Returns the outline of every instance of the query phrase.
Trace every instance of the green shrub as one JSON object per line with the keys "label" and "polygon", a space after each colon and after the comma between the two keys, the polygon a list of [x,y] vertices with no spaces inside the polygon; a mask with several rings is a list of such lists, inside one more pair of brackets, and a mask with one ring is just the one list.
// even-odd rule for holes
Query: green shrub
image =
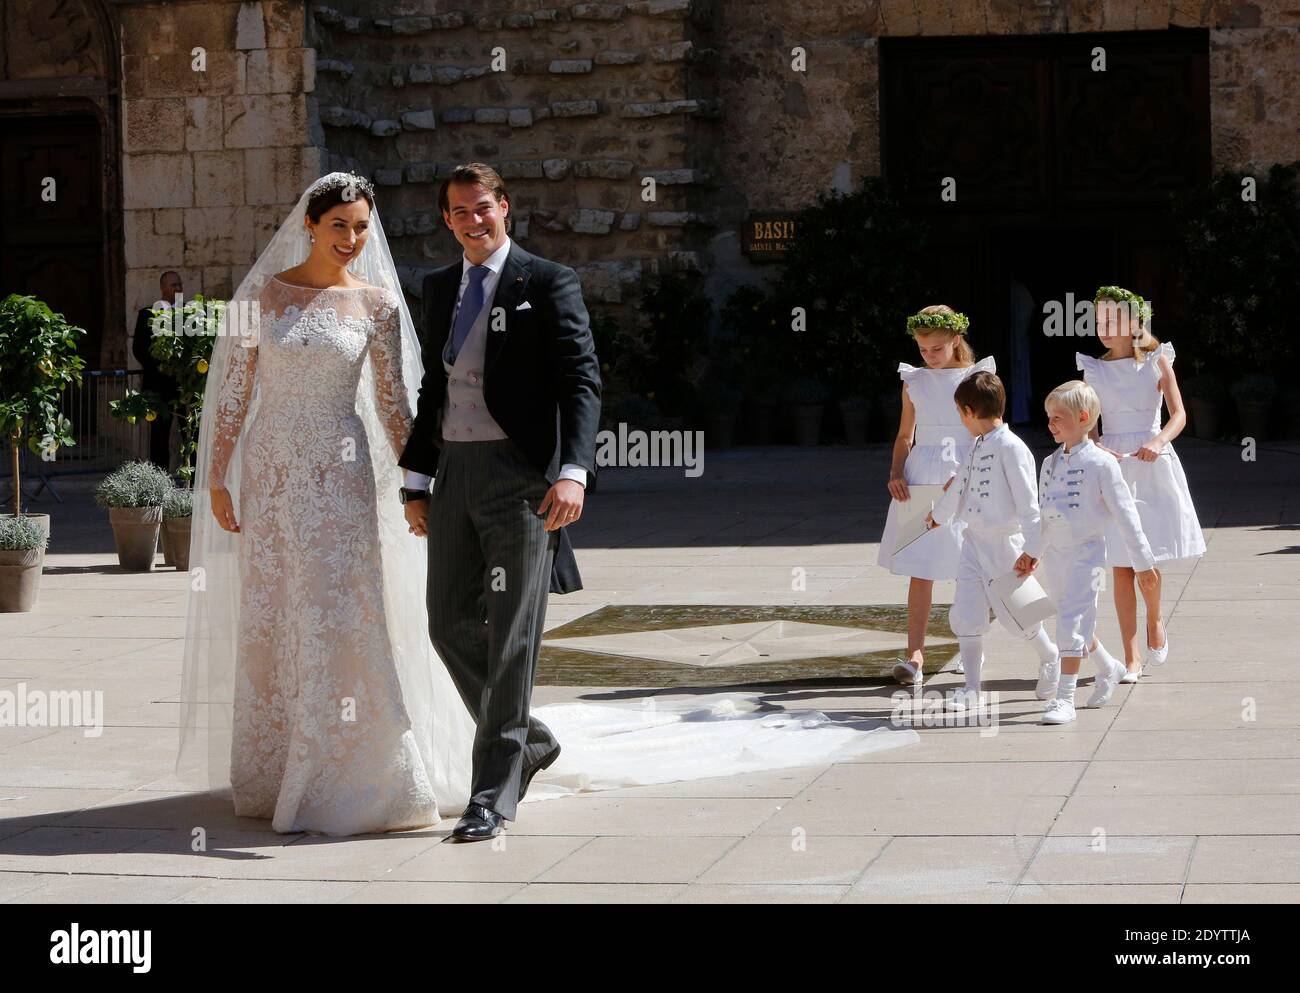
{"label": "green shrub", "polygon": [[143,460],[125,463],[102,480],[95,492],[96,504],[106,508],[131,508],[163,506],[168,494],[175,489],[172,479],[162,468]]}
{"label": "green shrub", "polygon": [[47,547],[49,534],[28,516],[0,518],[0,550],[28,550]]}

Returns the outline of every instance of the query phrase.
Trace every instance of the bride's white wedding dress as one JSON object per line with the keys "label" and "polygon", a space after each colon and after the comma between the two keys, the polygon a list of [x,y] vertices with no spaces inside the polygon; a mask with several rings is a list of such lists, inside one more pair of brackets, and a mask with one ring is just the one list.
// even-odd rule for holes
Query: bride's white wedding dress
{"label": "bride's white wedding dress", "polygon": [[[255,348],[229,333],[216,338],[204,400],[196,476],[178,773],[232,799],[237,814],[270,819],[275,831],[348,835],[429,826],[464,809],[469,793],[473,723],[428,638],[425,588],[428,542],[409,534],[396,495],[402,477],[396,461],[407,439],[420,377],[419,348],[376,209],[365,249],[350,269],[366,286],[322,289],[291,285],[276,275],[304,260],[308,249],[302,226],[308,190],[240,286],[229,312],[253,323]],[[915,731],[831,721],[818,712],[754,713],[757,697],[714,695],[674,707],[574,703],[535,708],[563,745],[559,761],[536,778],[526,799],[841,761],[917,741]],[[235,501],[240,534],[221,531],[211,514],[209,486],[225,484]]]}
{"label": "bride's white wedding dress", "polygon": [[260,409],[244,435],[239,521],[241,586],[231,779],[236,814],[271,819],[276,831],[314,830],[344,834],[428,825],[438,820],[437,800],[406,710],[386,621],[376,491],[369,442],[355,403],[364,363],[369,356],[374,403],[394,457],[401,455],[412,419],[401,374],[402,341],[396,296],[382,288],[314,288],[291,285],[275,276],[260,294],[258,346],[235,348],[215,409],[216,443],[208,482],[223,485],[229,458],[246,416],[255,380],[260,380]]}

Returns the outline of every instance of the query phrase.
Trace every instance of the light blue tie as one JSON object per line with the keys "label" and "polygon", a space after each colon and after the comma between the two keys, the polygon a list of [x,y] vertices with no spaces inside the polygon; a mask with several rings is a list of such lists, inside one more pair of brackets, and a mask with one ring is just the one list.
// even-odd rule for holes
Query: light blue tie
{"label": "light blue tie", "polygon": [[462,296],[453,326],[451,356],[451,363],[453,364],[484,304],[483,281],[490,270],[486,265],[474,265],[469,268],[469,282]]}

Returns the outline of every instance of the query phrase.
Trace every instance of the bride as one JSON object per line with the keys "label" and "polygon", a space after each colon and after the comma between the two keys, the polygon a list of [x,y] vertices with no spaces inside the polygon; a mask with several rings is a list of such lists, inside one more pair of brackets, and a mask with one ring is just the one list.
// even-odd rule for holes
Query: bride
{"label": "bride", "polygon": [[[210,359],[198,445],[178,772],[233,800],[236,815],[269,819],[275,831],[349,835],[430,826],[467,805],[474,725],[428,637],[425,597],[427,541],[410,535],[395,494],[403,482],[397,462],[412,424],[411,401],[421,381],[420,347],[379,218],[373,187],[362,177],[336,171],[307,188],[233,296]],[[535,709],[565,746],[558,763],[537,777],[530,800],[567,793],[829,762],[916,741],[915,732],[838,725],[817,713],[744,713],[728,698],[678,710],[569,704]]]}

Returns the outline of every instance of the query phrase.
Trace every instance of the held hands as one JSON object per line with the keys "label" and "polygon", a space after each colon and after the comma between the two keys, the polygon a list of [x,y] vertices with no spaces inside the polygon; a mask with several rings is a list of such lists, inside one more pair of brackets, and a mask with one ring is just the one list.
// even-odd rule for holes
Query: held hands
{"label": "held hands", "polygon": [[1026,553],[1020,555],[1014,564],[1014,569],[1017,575],[1022,578],[1026,577],[1034,571],[1039,561]]}
{"label": "held hands", "polygon": [[1156,568],[1136,572],[1136,578],[1139,589],[1143,592],[1147,592],[1154,591],[1159,581],[1159,574]]}
{"label": "held hands", "polygon": [[210,487],[210,500],[212,512],[220,527],[229,532],[239,533],[240,529],[234,511],[232,498],[228,490],[225,486]]}
{"label": "held hands", "polygon": [[553,484],[543,499],[538,511],[539,515],[551,508],[544,525],[546,531],[556,530],[580,519],[584,503],[585,489],[581,484],[572,479],[560,479]]}
{"label": "held hands", "polygon": [[428,537],[427,520],[430,504],[430,499],[426,498],[419,500],[411,500],[403,505],[404,515],[410,532],[417,537]]}
{"label": "held hands", "polygon": [[892,498],[901,502],[906,502],[909,498],[909,493],[906,481],[901,477],[891,477],[888,483],[888,489]]}
{"label": "held hands", "polygon": [[929,529],[934,529],[940,526],[933,518],[931,513],[927,513],[925,520],[926,524]]}

